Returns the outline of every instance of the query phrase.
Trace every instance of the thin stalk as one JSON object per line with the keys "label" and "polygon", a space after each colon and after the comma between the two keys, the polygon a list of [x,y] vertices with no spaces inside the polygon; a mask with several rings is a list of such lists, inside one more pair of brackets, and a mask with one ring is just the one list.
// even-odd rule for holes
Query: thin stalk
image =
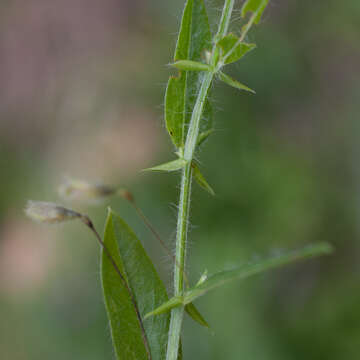
{"label": "thin stalk", "polygon": [[191,287],[187,276],[185,271],[178,262],[176,258],[172,253],[159,234],[149,220],[145,215],[143,211],[139,208],[135,202],[131,202],[132,205],[135,210],[140,218],[144,223],[145,225],[159,242],[163,248],[166,252],[168,256],[172,259],[174,263],[182,273],[183,273],[185,282],[187,286],[187,287]]}
{"label": "thin stalk", "polygon": [[131,194],[128,190],[121,188],[119,188],[117,192],[122,198],[126,199],[135,210],[140,218],[144,223],[145,225],[159,242],[163,248],[176,265],[177,266],[183,271],[184,275],[184,279],[186,283],[187,287],[190,287],[189,281],[187,276],[185,270],[181,268],[180,264],[177,261],[175,257],[169,249],[156,230],[139,206],[138,206],[132,193]]}
{"label": "thin stalk", "polygon": [[215,37],[215,42],[221,39],[227,32],[230,22],[234,4],[234,0],[230,0],[225,2],[224,7],[222,13],[221,19],[219,24],[218,31]]}
{"label": "thin stalk", "polygon": [[[182,295],[184,288],[184,278],[182,269],[185,269],[186,250],[186,246],[189,218],[192,176],[192,169],[191,162],[193,159],[199,133],[200,122],[206,98],[214,76],[214,72],[205,72],[192,114],[186,139],[184,151],[184,159],[188,162],[182,172],[178,217],[176,240],[176,261],[181,266],[175,266],[174,271],[174,296]],[[169,331],[167,354],[166,360],[177,360],[184,311],[184,307],[180,307],[172,310]],[[233,9],[234,0],[225,0],[222,14],[217,35],[222,36],[227,33]],[[210,63],[214,62],[215,51],[213,51]]]}

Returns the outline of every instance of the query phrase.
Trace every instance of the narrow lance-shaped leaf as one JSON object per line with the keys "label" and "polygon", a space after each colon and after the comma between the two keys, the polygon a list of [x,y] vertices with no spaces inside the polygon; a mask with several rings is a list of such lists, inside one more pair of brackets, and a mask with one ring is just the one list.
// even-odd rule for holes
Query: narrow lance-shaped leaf
{"label": "narrow lance-shaped leaf", "polygon": [[205,142],[208,138],[214,131],[214,129],[212,128],[208,130],[206,130],[203,132],[199,134],[197,146],[199,146]]}
{"label": "narrow lance-shaped leaf", "polygon": [[[218,42],[218,46],[220,46],[221,50],[221,55],[223,58],[226,57],[225,64],[229,64],[235,62],[239,60],[249,52],[256,48],[256,44],[250,44],[242,42],[238,44],[239,38],[235,35],[231,33],[224,37]],[[230,57],[226,55],[229,53]]]}
{"label": "narrow lance-shaped leaf", "polygon": [[[167,88],[165,98],[165,120],[167,129],[174,144],[178,148],[183,147],[186,134],[186,127],[190,120],[191,113],[194,105],[199,84],[199,77],[202,74],[195,72],[189,72],[181,70],[178,77],[170,77]],[[205,7],[203,0],[188,0],[184,10],[178,39],[174,58],[174,62],[182,60],[189,60],[197,62],[201,62],[201,55],[204,50],[211,48],[211,34]]]}
{"label": "narrow lance-shaped leaf", "polygon": [[151,168],[145,169],[143,170],[146,171],[162,171],[169,172],[176,171],[181,169],[185,166],[187,162],[183,159],[180,159],[180,158],[173,161],[163,164]]}
{"label": "narrow lance-shaped leaf", "polygon": [[201,314],[193,304],[194,303],[188,303],[190,304],[185,305],[185,310],[192,319],[197,322],[201,325],[205,327],[210,328],[209,324],[207,322]]}
{"label": "narrow lance-shaped leaf", "polygon": [[174,67],[180,70],[191,71],[211,71],[211,67],[208,65],[207,64],[195,61],[187,60],[180,60],[170,64]]}
{"label": "narrow lance-shaped leaf", "polygon": [[195,179],[200,186],[209,193],[214,196],[215,194],[214,190],[212,188],[208,183],[205,178],[200,171],[200,170],[197,164],[193,161],[192,163],[193,173]]}
{"label": "narrow lance-shaped leaf", "polygon": [[261,17],[269,1],[270,0],[247,0],[242,7],[241,13],[242,17],[246,17],[247,12],[252,11],[255,17],[254,23],[258,24],[261,19]]}
{"label": "narrow lance-shaped leaf", "polygon": [[198,285],[186,291],[182,297],[173,298],[145,316],[157,315],[168,311],[177,306],[184,306],[194,301],[194,300],[208,292],[208,291],[221,286],[228,282],[238,279],[244,279],[263,272],[290,264],[296,261],[303,260],[317,256],[329,254],[333,252],[333,247],[327,243],[320,243],[316,244],[310,245],[300,250],[278,256],[230,270],[220,272],[212,275]]}
{"label": "narrow lance-shaped leaf", "polygon": [[[122,219],[110,210],[105,229],[104,243],[117,265],[128,285],[128,289],[121,280],[104,250],[102,254],[101,275],[106,307],[111,327],[111,331],[117,360],[145,360],[165,359],[169,322],[169,313],[157,318],[144,320],[144,315],[152,309],[159,306],[168,300],[165,287],[159,277],[151,261],[134,233]],[[147,343],[152,355],[148,354],[145,342]],[[135,301],[137,310],[132,301],[132,295]]]}
{"label": "narrow lance-shaped leaf", "polygon": [[255,91],[251,89],[247,86],[234,79],[220,71],[218,74],[218,78],[222,81],[230,86],[231,86],[240,90],[244,90],[252,93],[255,94]]}

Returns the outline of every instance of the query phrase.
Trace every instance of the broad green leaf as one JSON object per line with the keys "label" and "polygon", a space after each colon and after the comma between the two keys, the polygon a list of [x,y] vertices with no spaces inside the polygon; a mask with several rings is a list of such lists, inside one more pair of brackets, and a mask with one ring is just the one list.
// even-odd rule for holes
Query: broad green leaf
{"label": "broad green leaf", "polygon": [[161,171],[170,172],[179,170],[183,168],[186,164],[187,163],[186,160],[180,158],[173,161],[163,164],[151,168],[145,169],[143,170],[146,171]]}
{"label": "broad green leaf", "polygon": [[[221,39],[218,43],[222,51],[222,56],[223,58],[227,56],[227,54],[231,52],[230,56],[225,59],[225,64],[229,64],[237,61],[249,52],[255,48],[256,48],[256,44],[250,44],[242,42],[238,44],[239,39],[235,34],[230,33]],[[236,48],[233,50],[234,46]]]}
{"label": "broad green leaf", "polygon": [[209,324],[207,322],[201,314],[193,304],[194,303],[190,303],[185,306],[185,310],[192,319],[197,322],[201,325],[205,327],[210,328]]}
{"label": "broad green leaf", "polygon": [[[165,98],[165,120],[167,129],[174,144],[178,149],[184,146],[187,128],[196,99],[202,73],[190,71],[181,70],[178,77],[170,77],[167,88]],[[201,63],[203,50],[211,49],[211,34],[205,6],[203,0],[187,0],[184,10],[174,58],[174,62],[185,60],[189,60]],[[206,108],[210,106],[207,100],[204,112],[206,114]]]}
{"label": "broad green leaf", "polygon": [[222,81],[230,86],[231,86],[240,90],[244,90],[252,93],[255,94],[255,91],[251,89],[245,85],[227,75],[220,71],[218,74],[218,78]]}
{"label": "broad green leaf", "polygon": [[248,0],[243,4],[241,12],[241,16],[244,17],[246,16],[247,12],[252,11],[255,17],[254,23],[258,24],[261,19],[261,17],[269,1],[270,0]]}
{"label": "broad green leaf", "polygon": [[[110,210],[107,219],[104,238],[104,243],[117,265],[128,286],[125,286],[105,251],[102,252],[101,273],[105,302],[111,328],[111,332],[117,360],[146,360],[150,358],[146,350],[145,341],[151,350],[151,359],[165,359],[169,324],[169,313],[152,319],[144,320],[145,314],[164,303],[168,299],[165,287],[159,277],[152,263],[137,237],[124,221]],[[136,310],[132,297],[137,305]],[[145,332],[143,334],[141,323]]]}
{"label": "broad green leaf", "polygon": [[147,317],[153,315],[158,315],[170,310],[175,307],[180,306],[184,306],[192,302],[209,291],[225,284],[230,281],[244,279],[257,274],[284,266],[300,260],[311,258],[318,256],[331,254],[333,251],[333,247],[329,244],[324,242],[307,246],[303,249],[274,257],[230,270],[220,272],[210,276],[200,284],[186,291],[183,296],[171,299],[150,313],[146,315]]}
{"label": "broad green leaf", "polygon": [[200,186],[212,195],[214,196],[215,194],[214,190],[212,188],[208,183],[205,178],[200,171],[200,170],[196,163],[194,161],[192,162],[193,174],[195,179]]}
{"label": "broad green leaf", "polygon": [[187,60],[180,60],[170,65],[180,70],[191,71],[211,71],[211,67],[208,65],[207,64],[195,61]]}

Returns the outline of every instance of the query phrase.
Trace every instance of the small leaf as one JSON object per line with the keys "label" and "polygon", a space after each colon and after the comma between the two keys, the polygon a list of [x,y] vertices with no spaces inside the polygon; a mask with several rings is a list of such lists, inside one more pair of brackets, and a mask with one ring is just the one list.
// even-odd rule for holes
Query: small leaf
{"label": "small leaf", "polygon": [[324,242],[307,246],[300,250],[260,261],[231,270],[223,271],[210,276],[203,282],[201,284],[190,289],[184,293],[183,297],[179,298],[175,302],[172,297],[170,300],[153,311],[152,314],[160,314],[159,309],[163,309],[164,311],[168,311],[173,308],[182,305],[186,305],[193,302],[193,301],[207,292],[224,284],[233,280],[240,279],[244,279],[254,275],[290,264],[296,261],[303,260],[318,256],[331,254],[333,251],[333,247],[329,244]]}
{"label": "small leaf", "polygon": [[208,275],[208,270],[206,269],[201,276],[195,286],[197,287],[198,286],[201,284],[207,279]]}
{"label": "small leaf", "polygon": [[185,105],[185,97],[186,77],[184,74],[180,74],[179,77],[170,76],[167,86],[165,96],[165,121],[167,130],[174,144],[177,148],[181,148],[184,144],[183,135],[184,131]]}
{"label": "small leaf", "polygon": [[188,60],[180,60],[170,64],[174,67],[180,70],[191,71],[211,71],[211,67],[208,65],[200,62]]}
{"label": "small leaf", "polygon": [[200,171],[200,170],[196,163],[194,161],[192,162],[193,174],[195,179],[200,186],[212,195],[214,196],[215,194],[214,190],[213,190],[204,177]]}
{"label": "small leaf", "polygon": [[244,17],[246,16],[247,12],[252,11],[255,17],[254,23],[258,24],[261,19],[261,17],[267,5],[269,0],[248,0],[243,4],[241,12],[241,16]]}
{"label": "small leaf", "polygon": [[198,146],[199,146],[205,142],[208,138],[214,131],[214,129],[212,128],[210,129],[200,133],[198,139],[197,147]]}
{"label": "small leaf", "polygon": [[[227,56],[227,54],[231,52],[230,56],[226,57],[225,64],[229,64],[237,61],[247,54],[247,53],[256,48],[256,44],[250,44],[242,42],[238,44],[239,39],[235,34],[230,33],[221,39],[218,43],[222,50],[222,56],[223,58]],[[234,50],[232,49],[236,46]]]}
{"label": "small leaf", "polygon": [[[165,120],[167,129],[174,144],[178,148],[182,148],[184,145],[187,128],[196,99],[201,73],[192,71],[189,72],[182,70],[178,77],[170,77],[165,97]],[[211,34],[205,6],[203,0],[187,0],[182,18],[180,30],[175,52],[174,62],[182,60],[189,60],[201,63],[203,51],[212,47],[211,40]],[[204,114],[209,106],[208,100],[205,105]]]}
{"label": "small leaf", "polygon": [[222,81],[231,86],[240,90],[244,90],[252,93],[255,94],[256,92],[245,85],[227,75],[220,71],[218,74],[218,78]]}
{"label": "small leaf", "polygon": [[183,297],[181,296],[174,296],[168,301],[164,303],[158,307],[154,310],[150,312],[145,315],[144,319],[146,319],[154,315],[157,315],[162,314],[167,312],[173,308],[177,307],[183,304]]}
{"label": "small leaf", "polygon": [[185,306],[185,310],[192,319],[200,324],[200,325],[210,328],[209,324],[207,322],[200,313],[197,309],[193,304],[194,303],[190,303]]}
{"label": "small leaf", "polygon": [[[151,359],[165,359],[169,324],[169,314],[164,315],[144,321],[144,315],[148,312],[164,303],[168,299],[165,288],[154,267],[137,237],[122,219],[110,210],[105,228],[104,243],[118,267],[127,285],[122,281],[108,257],[106,251],[102,251],[101,273],[103,289],[106,307],[111,327],[111,332],[117,360],[146,360],[150,358],[146,348],[151,348]],[[135,300],[136,308],[132,300]]]}
{"label": "small leaf", "polygon": [[179,170],[183,168],[186,164],[187,163],[186,160],[182,159],[176,159],[176,160],[163,164],[150,168],[142,170],[145,171],[161,171],[170,172]]}

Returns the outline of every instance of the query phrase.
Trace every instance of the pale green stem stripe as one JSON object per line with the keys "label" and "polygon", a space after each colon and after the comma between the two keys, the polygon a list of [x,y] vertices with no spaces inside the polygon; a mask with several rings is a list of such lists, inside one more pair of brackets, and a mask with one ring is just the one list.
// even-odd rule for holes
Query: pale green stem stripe
{"label": "pale green stem stripe", "polygon": [[[192,161],[197,143],[199,132],[200,122],[206,98],[214,76],[214,72],[205,72],[192,114],[186,139],[184,151],[184,159],[188,162],[183,170],[182,175],[178,217],[176,243],[176,263],[181,265],[174,267],[174,291],[175,295],[179,295],[183,293],[184,287],[184,282],[183,269],[185,269],[186,249],[186,245],[189,217],[191,189],[192,173],[191,161]],[[180,307],[172,310],[169,331],[167,354],[166,360],[177,360],[179,347],[184,308]],[[227,33],[233,9],[234,0],[225,0],[222,16],[219,26],[218,35],[222,36]],[[214,51],[212,55],[214,58]]]}
{"label": "pale green stem stripe", "polygon": [[234,4],[234,0],[230,0],[225,2],[221,18],[219,25],[218,31],[216,35],[215,40],[216,41],[220,40],[222,37],[226,35],[230,22]]}

